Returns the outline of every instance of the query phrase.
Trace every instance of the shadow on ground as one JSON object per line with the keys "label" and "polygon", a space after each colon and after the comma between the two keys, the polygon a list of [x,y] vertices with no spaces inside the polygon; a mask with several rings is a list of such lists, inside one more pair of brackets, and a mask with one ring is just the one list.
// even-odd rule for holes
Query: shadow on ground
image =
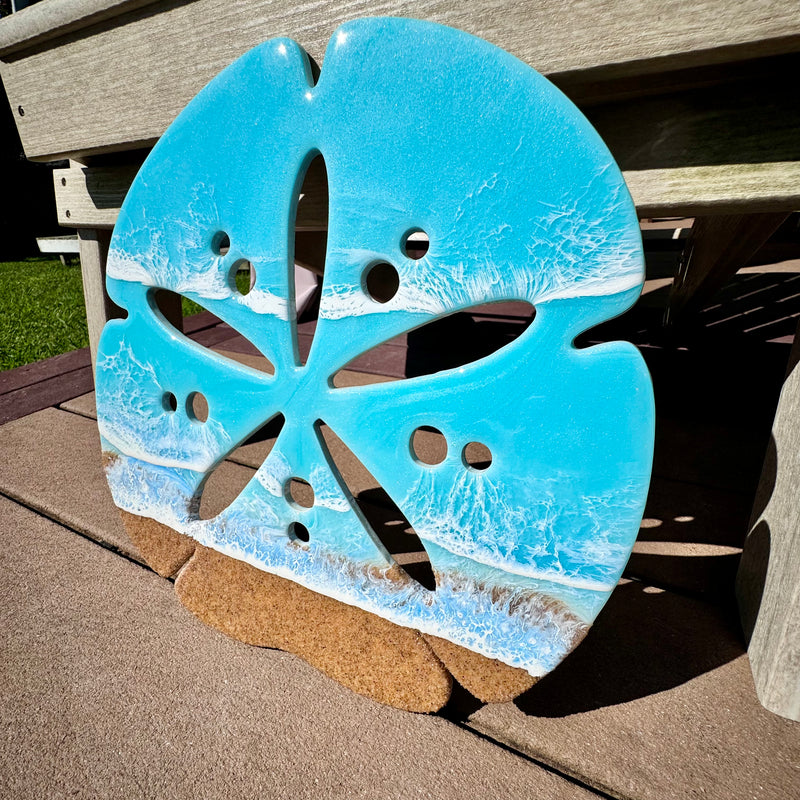
{"label": "shadow on ground", "polygon": [[[666,329],[661,325],[670,287],[665,285],[648,292],[630,312],[580,336],[579,347],[616,339],[630,340],[640,348],[653,377],[657,414],[656,444],[651,489],[637,546],[626,570],[626,580],[615,591],[582,644],[557,669],[516,700],[516,706],[528,715],[557,718],[626,702],[668,690],[740,657],[746,650],[733,592],[741,551],[754,507],[759,478],[764,467],[768,478],[758,494],[761,507],[770,495],[769,476],[775,474],[771,426],[800,312],[800,273],[762,273],[738,275],[696,318],[678,328]],[[464,720],[483,705],[459,686],[441,713],[449,719]],[[768,533],[750,571],[762,581],[769,548]]]}

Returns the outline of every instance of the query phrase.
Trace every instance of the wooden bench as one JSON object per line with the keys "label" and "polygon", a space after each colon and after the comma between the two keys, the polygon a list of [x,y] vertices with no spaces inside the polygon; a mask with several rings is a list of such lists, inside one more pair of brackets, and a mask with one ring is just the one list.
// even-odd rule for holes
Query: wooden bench
{"label": "wooden bench", "polygon": [[62,264],[66,263],[66,256],[79,255],[80,251],[79,242],[77,236],[59,236],[43,237],[37,238],[37,244],[41,253],[46,254],[58,254]]}
{"label": "wooden bench", "polygon": [[[549,77],[583,110],[607,142],[624,173],[641,216],[696,216],[686,258],[673,286],[669,317],[672,323],[699,306],[756,251],[789,213],[800,208],[800,90],[795,77],[800,66],[800,19],[792,5],[770,0],[734,5],[718,0],[701,3],[672,0],[655,9],[641,0],[517,3],[510,0],[487,0],[462,9],[438,0],[398,1],[391,11],[458,26],[505,48]],[[175,115],[207,81],[250,47],[276,34],[295,37],[320,64],[329,35],[344,19],[335,4],[204,0],[181,4],[145,0],[48,0],[0,21],[0,70],[28,159],[44,161],[70,158],[70,168],[53,171],[60,222],[78,230],[92,352],[105,321],[116,312],[104,292],[104,269],[111,229],[135,170]],[[739,594],[745,628],[751,635],[749,651],[760,698],[769,709],[800,720],[800,504],[796,492],[800,476],[800,370],[789,371],[774,424],[775,461],[768,459],[740,572]],[[324,228],[324,197],[311,189],[297,214],[300,232]],[[364,0],[357,14],[386,13],[386,6]],[[791,364],[800,360],[800,343],[796,340]]]}

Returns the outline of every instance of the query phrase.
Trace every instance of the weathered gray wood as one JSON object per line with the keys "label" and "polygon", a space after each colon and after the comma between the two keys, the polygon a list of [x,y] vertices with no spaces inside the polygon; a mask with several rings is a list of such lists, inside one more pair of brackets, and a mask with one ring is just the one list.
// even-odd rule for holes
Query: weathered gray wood
{"label": "weathered gray wood", "polygon": [[[794,49],[800,26],[791,8],[775,0],[759,0],[733,7],[721,0],[690,3],[685,0],[664,0],[657,15],[652,13],[652,6],[643,0],[624,0],[611,4],[598,0],[543,1],[523,7],[508,0],[486,0],[472,9],[434,0],[361,0],[339,9],[306,3],[232,2],[225,3],[196,2],[192,13],[201,25],[222,8],[229,13],[218,14],[222,29],[231,30],[227,23],[234,16],[268,17],[287,21],[292,29],[306,30],[317,35],[308,37],[312,55],[321,56],[327,39],[324,35],[344,20],[373,15],[415,16],[457,26],[481,36],[495,30],[513,43],[525,37],[521,29],[540,32],[541,43],[524,43],[523,50],[538,53],[540,71],[564,72],[614,63],[619,74],[632,74],[625,63],[674,57],[677,64],[688,66],[786,52]],[[172,9],[177,3],[161,2],[157,6],[132,15],[140,6],[154,6],[154,0],[48,0],[47,5],[27,10],[0,28],[0,58],[32,48],[126,14],[121,23]],[[662,60],[646,71],[662,71],[665,65]],[[612,39],[603,41],[601,34],[612,31]],[[571,48],[563,47],[572,35]]]}
{"label": "weathered gray wood", "polygon": [[63,254],[79,254],[79,244],[76,236],[64,235],[66,236],[58,236],[40,237],[36,239],[39,251],[44,254],[62,254],[62,262],[63,260]]}
{"label": "weathered gray wood", "polygon": [[27,7],[16,13],[0,30],[0,53],[4,57],[20,49],[29,49],[49,41],[150,3],[155,0],[55,0],[50,2]]}
{"label": "weathered gray wood", "polygon": [[[109,298],[105,286],[107,256],[111,238],[111,230],[105,229],[78,228],[84,298],[87,316],[87,325],[89,336],[89,345],[93,371],[96,364],[97,349],[102,330],[108,320],[120,317],[123,311]],[[179,296],[165,292],[158,300],[160,310],[170,322],[179,330],[183,331],[181,301]]]}
{"label": "weathered gray wood", "polygon": [[100,334],[107,320],[120,315],[105,291],[106,262],[111,233],[107,230],[80,229],[79,233],[81,268],[92,364],[94,370]]}
{"label": "weathered gray wood", "polygon": [[[126,148],[155,141],[183,106],[210,79],[250,47],[275,35],[291,35],[320,62],[333,29],[345,20],[368,15],[414,16],[460,27],[494,42],[544,73],[562,80],[579,73],[583,85],[598,79],[595,70],[601,70],[603,77],[640,75],[797,51],[800,40],[800,15],[781,0],[731,4],[723,0],[666,0],[654,14],[651,2],[632,0],[610,3],[597,0],[547,1],[523,4],[512,0],[485,0],[478,4],[456,6],[449,0],[355,0],[347,5],[263,0],[197,0],[191,3],[166,3],[130,10],[126,3],[118,7],[128,12],[43,42],[41,26],[24,26],[26,12],[0,22],[0,69],[13,109],[24,108],[24,116],[17,115],[18,126],[28,158],[52,159],[61,154]],[[68,0],[48,0],[45,7],[63,10]],[[60,16],[56,30],[69,26]]]}
{"label": "weathered gray wood", "polygon": [[53,170],[58,223],[64,227],[101,229],[114,227],[121,204],[136,173],[137,166],[130,166],[94,168],[73,164],[70,168]]}
{"label": "weathered gray wood", "polygon": [[[800,162],[765,164],[750,164],[647,170],[625,170],[624,174],[640,217],[721,214],[748,212],[788,211],[800,207]],[[69,169],[53,170],[59,222],[65,226],[79,228],[111,228],[114,224],[134,174],[131,168],[73,166]],[[326,226],[328,210],[324,184],[312,182],[307,185],[310,190],[298,203],[297,228],[302,231],[322,231]]]}
{"label": "weathered gray wood", "polygon": [[737,592],[743,627],[749,640],[748,651],[759,698],[764,706],[778,714],[800,722],[800,424],[800,329],[798,327],[772,430],[772,437],[756,498],[756,503],[737,578]]}
{"label": "weathered gray wood", "polygon": [[623,170],[624,176],[640,216],[645,217],[674,216],[696,216],[714,214],[757,213],[775,211],[792,211],[800,207],[800,162],[764,162],[640,170]]}
{"label": "weathered gray wood", "polygon": [[[102,229],[112,228],[116,221],[120,208],[139,165],[91,167],[73,163],[72,167],[53,170],[58,220],[64,227]],[[307,174],[306,191],[300,197],[297,210],[296,229],[303,231],[318,231],[326,229],[328,210],[327,186],[322,172],[312,164]]]}
{"label": "weathered gray wood", "polygon": [[785,212],[773,213],[698,217],[694,222],[681,266],[673,282],[667,307],[665,320],[668,324],[677,322],[681,316],[697,310],[743,266],[752,258],[788,216]]}

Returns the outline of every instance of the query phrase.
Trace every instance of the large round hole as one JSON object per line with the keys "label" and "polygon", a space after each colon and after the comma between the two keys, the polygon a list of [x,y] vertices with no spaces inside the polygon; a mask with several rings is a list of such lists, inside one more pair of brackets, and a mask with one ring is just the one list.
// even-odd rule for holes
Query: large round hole
{"label": "large round hole", "polygon": [[404,238],[402,244],[403,251],[407,257],[416,260],[421,259],[428,251],[430,242],[428,236],[423,230],[415,229],[407,234]]}
{"label": "large round hole", "polygon": [[188,395],[186,403],[186,409],[188,417],[196,422],[203,423],[207,421],[209,414],[209,409],[207,400],[203,394],[197,390]]}
{"label": "large round hole", "polygon": [[462,458],[465,465],[477,471],[482,471],[491,466],[492,460],[492,455],[490,449],[485,445],[481,443],[472,441],[468,443],[463,449],[462,454]]}
{"label": "large round hole", "polygon": [[289,525],[288,532],[289,538],[293,541],[309,542],[310,534],[306,526],[299,522],[293,522]]}
{"label": "large round hole", "polygon": [[230,248],[231,243],[229,235],[223,231],[218,231],[212,236],[211,246],[212,252],[216,255],[220,256],[226,254]]}
{"label": "large round hole", "polygon": [[287,500],[295,506],[306,509],[311,508],[314,504],[315,497],[313,489],[308,482],[300,478],[292,477],[284,484],[284,493]]}
{"label": "large round hole", "polygon": [[256,277],[255,269],[251,262],[244,259],[239,259],[232,266],[229,275],[229,282],[232,290],[236,293],[243,296],[248,294],[254,286]]}
{"label": "large round hole", "polygon": [[172,413],[177,410],[177,399],[174,393],[167,391],[162,396],[162,405],[165,411]]}
{"label": "large round hole", "polygon": [[385,303],[391,300],[396,294],[399,288],[399,276],[395,267],[388,263],[382,262],[369,267],[366,272],[364,282],[367,293],[373,300],[379,303]]}
{"label": "large round hole", "polygon": [[411,438],[411,451],[418,462],[429,465],[437,465],[445,460],[447,453],[447,443],[442,431],[429,426],[422,426],[414,431]]}

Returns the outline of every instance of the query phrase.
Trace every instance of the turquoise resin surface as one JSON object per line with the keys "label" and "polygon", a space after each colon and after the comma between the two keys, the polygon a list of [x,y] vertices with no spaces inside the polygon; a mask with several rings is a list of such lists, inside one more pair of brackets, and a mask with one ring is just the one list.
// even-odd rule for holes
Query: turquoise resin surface
{"label": "turquoise resin surface", "polygon": [[[575,350],[573,337],[633,305],[643,280],[643,259],[636,213],[619,170],[601,139],[571,102],[530,67],[488,43],[453,29],[407,19],[367,19],[345,24],[332,36],[316,86],[304,51],[291,39],[273,39],[243,55],[198,94],[165,133],[134,180],[117,222],[108,262],[108,292],[129,316],[108,323],[101,338],[96,379],[99,424],[114,501],[128,512],[154,518],[216,550],[392,620],[542,675],[557,665],[583,635],[616,584],[636,539],[649,482],[654,428],[653,392],[644,363],[633,346],[622,341]],[[333,373],[378,344],[463,308],[503,300],[527,300],[537,308],[534,323],[511,344],[460,369],[365,387],[332,388]],[[297,359],[292,278],[294,209],[305,168],[318,152],[325,158],[330,192],[329,237],[318,327],[306,366]],[[323,420],[365,464],[411,522],[430,556],[438,586],[431,592],[399,570],[359,512],[327,455],[316,421]],[[276,367],[274,376],[239,365],[194,343],[171,327],[154,307],[154,286],[172,290],[200,303],[247,337]],[[235,447],[279,412],[286,421],[272,452],[239,497],[215,519],[200,520],[197,512],[205,478]],[[435,467],[417,462],[409,446],[414,430],[425,425],[440,429],[448,442],[447,458]],[[377,262],[390,262],[400,275],[399,291],[384,305],[365,292],[364,273]],[[285,484],[292,476],[308,480],[316,494],[313,508],[303,509],[286,499]],[[494,460],[483,472],[464,465],[461,449],[473,440],[488,445]],[[258,278],[251,293],[237,293],[230,271],[239,258],[252,261]],[[418,261],[404,255],[404,238],[419,229],[431,239],[428,253]],[[208,398],[209,419],[203,424],[186,412],[186,398],[197,390]],[[310,531],[307,544],[288,535],[295,520]],[[230,251],[218,254],[221,232],[230,236]],[[164,402],[168,392],[178,398],[175,412]]]}

